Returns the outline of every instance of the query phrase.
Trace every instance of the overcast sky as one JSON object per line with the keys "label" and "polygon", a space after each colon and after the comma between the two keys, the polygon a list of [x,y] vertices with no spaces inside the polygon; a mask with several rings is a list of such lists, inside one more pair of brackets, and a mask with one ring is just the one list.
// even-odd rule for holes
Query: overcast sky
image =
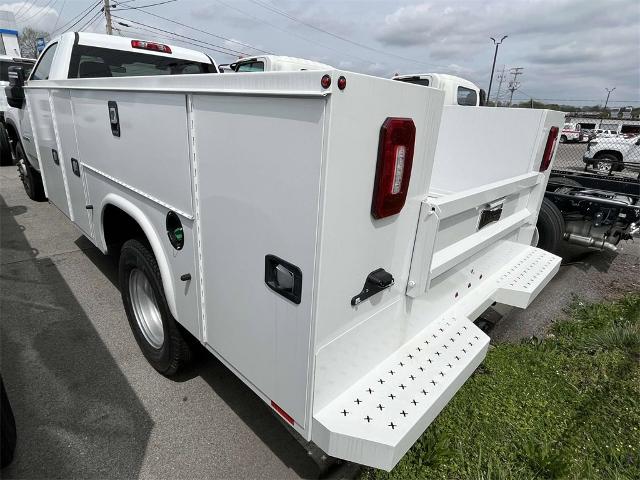
{"label": "overcast sky", "polygon": [[[604,103],[606,88],[617,87],[610,99],[611,106],[640,105],[640,0],[463,0],[441,1],[379,0],[170,0],[164,4],[137,10],[130,7],[159,3],[168,0],[110,0],[117,5],[114,15],[138,22],[138,28],[154,27],[252,55],[259,49],[279,54],[314,59],[340,68],[386,77],[399,73],[441,72],[457,74],[473,81],[486,90],[488,86],[494,46],[489,38],[509,35],[500,48],[496,70],[524,67],[514,99],[551,99],[574,104]],[[104,21],[97,8],[84,17],[74,18],[99,1],[95,0],[37,0],[30,2],[0,0],[0,8],[16,11],[19,29],[29,25],[50,31],[82,19],[73,29],[81,27],[98,14],[89,29],[104,32]],[[238,56],[208,51],[220,63],[228,63]],[[150,15],[160,15],[223,38],[218,38]],[[122,31],[125,35],[153,39],[154,34],[138,30],[138,34]],[[165,38],[156,37],[166,43],[182,44]],[[494,80],[492,99],[499,87]],[[506,81],[500,93],[506,93]]]}

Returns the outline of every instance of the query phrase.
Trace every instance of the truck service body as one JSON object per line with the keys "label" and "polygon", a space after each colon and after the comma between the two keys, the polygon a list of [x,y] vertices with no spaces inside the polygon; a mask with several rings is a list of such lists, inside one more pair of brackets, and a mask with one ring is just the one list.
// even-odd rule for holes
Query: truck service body
{"label": "truck service body", "polygon": [[[276,411],[298,433],[332,456],[388,470],[393,468],[484,358],[490,340],[472,321],[494,302],[525,308],[559,269],[560,258],[531,246],[563,115],[552,111],[444,106],[444,91],[332,69],[316,71],[139,77],[30,80],[24,87],[47,197],[103,252],[109,252],[115,228],[120,241],[130,226],[157,264],[157,287],[149,297],[163,316],[160,334],[144,331],[147,343],[164,348],[168,323],[175,319]],[[139,343],[145,317],[136,310],[136,288],[156,282],[142,267],[125,271],[128,240],[121,254],[121,287],[129,320]],[[140,346],[156,369],[148,347]],[[470,132],[461,142],[458,129]]]}

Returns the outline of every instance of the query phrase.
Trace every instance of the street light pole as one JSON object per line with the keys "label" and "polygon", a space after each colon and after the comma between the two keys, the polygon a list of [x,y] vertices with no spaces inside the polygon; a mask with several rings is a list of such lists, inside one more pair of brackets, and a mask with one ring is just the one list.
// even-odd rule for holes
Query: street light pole
{"label": "street light pole", "polygon": [[604,107],[605,112],[606,110],[610,95],[616,88],[616,87],[611,88],[613,89],[609,89],[605,87],[605,91],[606,89],[608,93],[607,96]]}
{"label": "street light pole", "polygon": [[498,50],[498,49],[501,44],[508,36],[506,34],[505,37],[504,35],[498,43],[495,39],[496,38],[490,37],[490,38],[493,42],[495,46],[495,50],[493,60],[491,73],[490,82],[487,94],[487,98],[489,101],[490,97],[490,96],[495,67]]}

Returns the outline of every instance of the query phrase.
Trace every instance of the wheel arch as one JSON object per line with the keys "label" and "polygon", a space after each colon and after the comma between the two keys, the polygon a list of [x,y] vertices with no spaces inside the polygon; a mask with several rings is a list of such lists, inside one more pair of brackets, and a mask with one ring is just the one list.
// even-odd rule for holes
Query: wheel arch
{"label": "wheel arch", "polygon": [[119,210],[122,214],[127,215],[139,227],[140,231],[145,237],[157,261],[160,272],[163,287],[167,303],[174,318],[178,318],[175,299],[174,283],[171,276],[171,269],[160,238],[148,216],[137,206],[129,200],[115,193],[108,193],[101,202],[100,213],[99,230],[98,234],[104,253],[108,253],[108,233],[105,228],[105,214],[112,208]]}
{"label": "wheel arch", "polygon": [[596,152],[593,157],[595,159],[601,158],[605,155],[612,155],[616,157],[619,161],[623,161],[623,157],[622,153],[616,150],[601,150],[597,152]]}

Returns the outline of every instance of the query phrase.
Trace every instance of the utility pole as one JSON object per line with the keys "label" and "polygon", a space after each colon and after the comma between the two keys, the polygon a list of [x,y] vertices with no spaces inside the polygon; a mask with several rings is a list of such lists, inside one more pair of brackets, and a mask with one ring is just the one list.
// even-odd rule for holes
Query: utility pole
{"label": "utility pole", "polygon": [[510,69],[510,73],[514,76],[512,80],[509,84],[509,88],[507,89],[511,92],[509,101],[508,106],[510,107],[512,103],[512,100],[514,92],[518,89],[520,85],[516,80],[518,76],[522,74],[523,67],[516,67]]}
{"label": "utility pole", "polygon": [[503,82],[505,78],[505,67],[504,64],[501,72],[498,76],[499,82],[497,93],[495,99],[495,105],[497,108],[500,95],[501,87]]}
{"label": "utility pole", "polygon": [[609,100],[610,94],[617,88],[615,87],[611,88],[613,89],[609,89],[605,87],[605,89],[608,93],[607,92],[607,96],[604,107],[604,111],[606,112],[607,106]]}
{"label": "utility pole", "polygon": [[490,79],[490,82],[487,94],[487,100],[489,100],[491,91],[492,83],[494,75],[495,66],[498,50],[498,49],[501,44],[508,36],[506,34],[505,37],[504,35],[498,43],[495,39],[496,38],[490,37],[490,38],[493,42],[495,46],[495,50],[493,60]]}
{"label": "utility pole", "polygon": [[110,0],[104,0],[104,9],[103,7],[106,23],[106,32],[108,35],[112,35],[112,24],[111,11]]}

